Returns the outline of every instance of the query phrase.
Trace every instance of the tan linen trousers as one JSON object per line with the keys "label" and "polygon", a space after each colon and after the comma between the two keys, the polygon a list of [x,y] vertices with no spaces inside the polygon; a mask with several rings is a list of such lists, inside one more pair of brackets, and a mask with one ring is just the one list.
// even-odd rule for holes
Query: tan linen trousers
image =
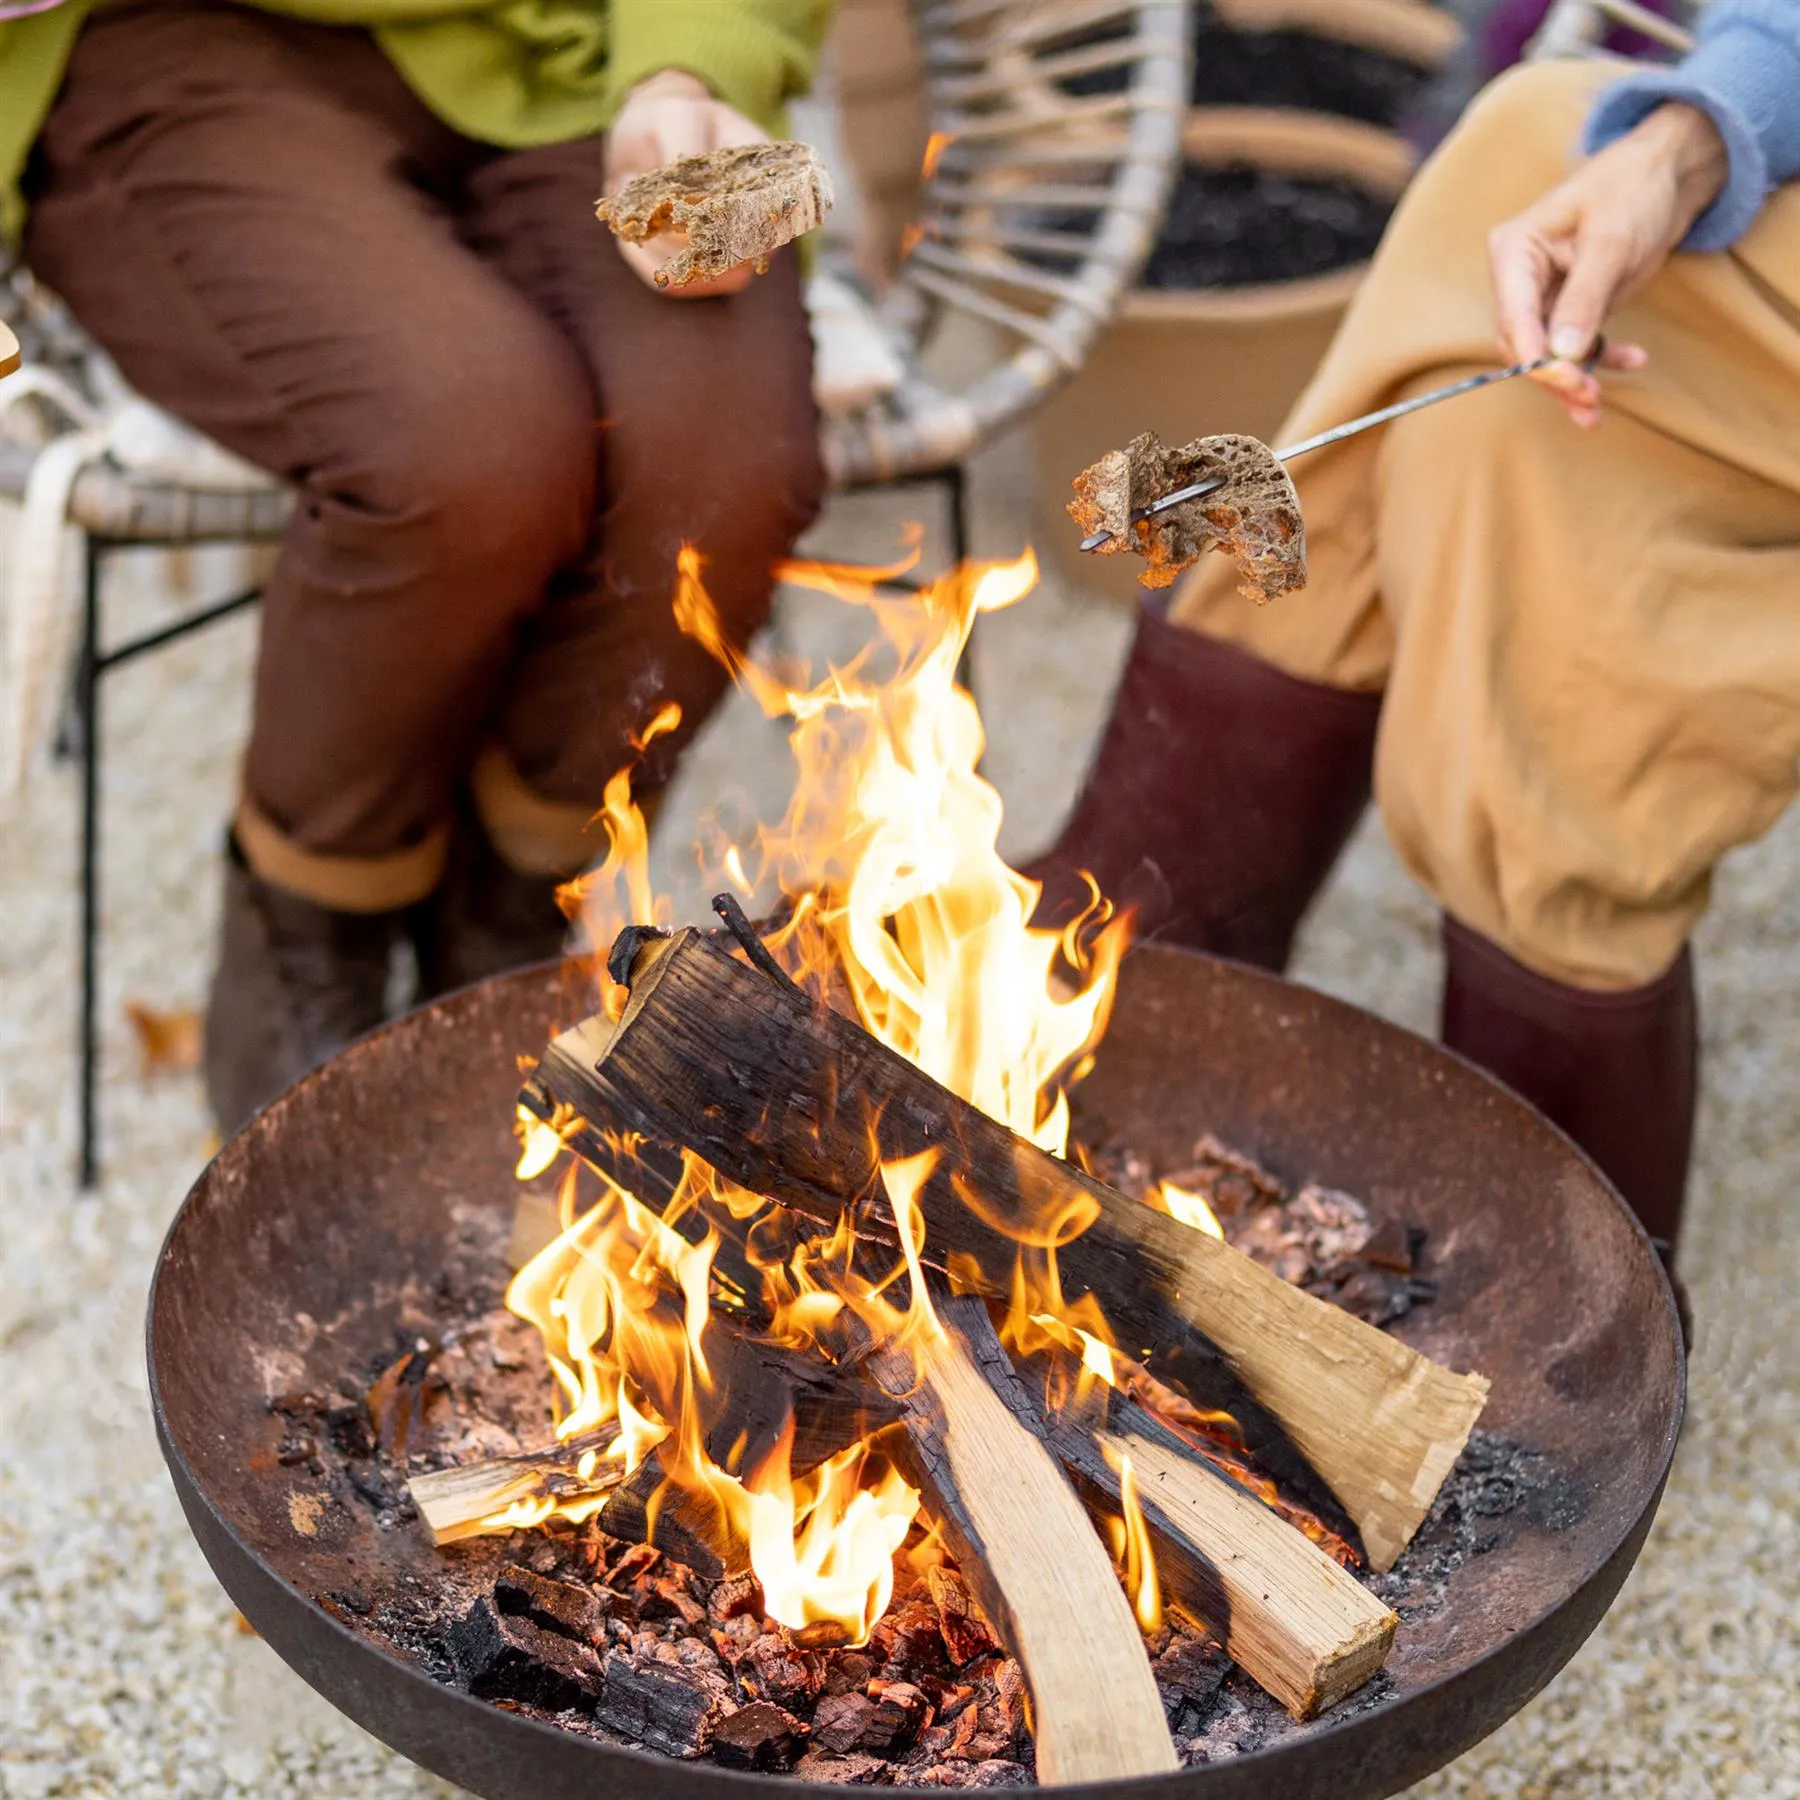
{"label": "tan linen trousers", "polygon": [[[1779,190],[1733,252],[1676,256],[1608,328],[1650,351],[1645,372],[1606,378],[1606,419],[1592,434],[1575,428],[1543,390],[1519,381],[1435,408],[1294,464],[1311,546],[1310,588],[1260,609],[1239,597],[1231,564],[1213,556],[1179,589],[1171,616],[1306,679],[1385,694],[1376,758],[1376,797],[1398,855],[1450,914],[1544,974],[1589,989],[1625,988],[1651,981],[1673,961],[1704,908],[1717,859],[1770,828],[1795,792],[1800,740],[1800,185]],[[1336,341],[1282,432],[1289,441],[1496,361],[1485,237],[1566,175],[1591,96],[1616,70],[1584,63],[1527,66],[1486,91],[1408,192]]]}

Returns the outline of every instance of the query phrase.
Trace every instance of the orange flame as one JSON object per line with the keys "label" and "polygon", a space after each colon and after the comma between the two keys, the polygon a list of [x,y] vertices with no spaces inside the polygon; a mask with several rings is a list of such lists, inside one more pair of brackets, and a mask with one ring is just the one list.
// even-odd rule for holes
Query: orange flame
{"label": "orange flame", "polygon": [[1111,1522],[1115,1559],[1123,1565],[1127,1590],[1131,1597],[1141,1631],[1152,1633],[1163,1623],[1164,1610],[1151,1537],[1138,1496],[1134,1468],[1129,1454],[1108,1444],[1101,1445],[1107,1461],[1120,1478],[1121,1517]]}
{"label": "orange flame", "polygon": [[[733,642],[705,589],[703,560],[691,545],[679,552],[673,608],[681,629],[715,656],[769,716],[788,719],[798,785],[779,825],[708,850],[702,864],[747,898],[777,888],[786,917],[767,941],[786,964],[891,1048],[1052,1155],[1069,1151],[1068,1087],[1085,1073],[1109,1016],[1127,926],[1098,901],[1080,938],[1031,927],[1038,889],[999,856],[1000,796],[978,771],[985,746],[979,711],[956,674],[976,618],[1020,601],[1037,579],[1033,556],[959,568],[912,593],[885,587],[917,563],[917,546],[888,569],[794,561],[779,576],[865,610],[873,631],[864,650],[820,674],[754,660]],[[930,1154],[881,1167],[901,1246],[889,1270],[871,1272],[850,1221],[797,1241],[793,1218],[690,1158],[678,1193],[660,1218],[615,1181],[578,1217],[570,1175],[560,1237],[514,1278],[507,1304],[541,1331],[557,1384],[562,1438],[611,1426],[617,1435],[596,1461],[632,1471],[653,1451],[668,1480],[705,1499],[748,1546],[770,1616],[796,1627],[830,1618],[860,1642],[888,1603],[893,1559],[916,1513],[919,1498],[868,1442],[801,1476],[790,1470],[791,1432],[755,1469],[724,1468],[708,1451],[703,1423],[712,1304],[730,1305],[735,1293],[716,1268],[717,1229],[688,1242],[697,1225],[728,1220],[763,1291],[756,1297],[777,1341],[816,1348],[850,1306],[884,1344],[918,1351],[941,1331],[923,1276],[924,1233],[916,1198],[935,1165]],[[962,1200],[1020,1245],[1011,1330],[1079,1348],[1084,1379],[1115,1380],[1112,1334],[1092,1297],[1066,1301],[1056,1270],[1057,1249],[1092,1224],[1091,1209],[1023,1218],[959,1187]],[[598,949],[625,923],[672,923],[648,882],[645,821],[623,771],[606,790],[607,859],[569,891]],[[522,1125],[521,1175],[540,1174],[554,1159],[569,1121]],[[597,1505],[582,1495],[556,1509]]]}
{"label": "orange flame", "polygon": [[922,158],[921,179],[928,180],[935,174],[944,153],[955,140],[956,134],[933,130],[929,135]]}

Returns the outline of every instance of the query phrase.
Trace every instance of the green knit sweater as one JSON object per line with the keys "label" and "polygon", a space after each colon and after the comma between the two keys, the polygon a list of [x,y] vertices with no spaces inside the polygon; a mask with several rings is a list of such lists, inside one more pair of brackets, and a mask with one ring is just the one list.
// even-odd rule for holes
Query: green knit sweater
{"label": "green knit sweater", "polygon": [[[442,119],[470,139],[510,149],[565,141],[603,131],[629,88],[658,69],[677,67],[699,76],[723,99],[771,131],[780,131],[785,100],[807,89],[832,0],[246,0],[264,9],[328,25],[367,27],[412,90]],[[77,35],[98,0],[65,0],[51,9],[0,26],[0,233],[16,248],[24,216],[18,180],[59,87]]]}

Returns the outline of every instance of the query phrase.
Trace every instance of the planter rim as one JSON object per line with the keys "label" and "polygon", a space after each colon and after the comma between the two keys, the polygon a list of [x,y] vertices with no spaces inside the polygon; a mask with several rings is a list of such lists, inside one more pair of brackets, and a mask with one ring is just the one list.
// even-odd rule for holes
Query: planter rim
{"label": "planter rim", "polygon": [[1273,324],[1346,306],[1367,273],[1368,263],[1360,262],[1317,275],[1276,282],[1244,284],[1228,288],[1174,289],[1133,289],[1123,298],[1117,317],[1139,324],[1204,325],[1244,322]]}

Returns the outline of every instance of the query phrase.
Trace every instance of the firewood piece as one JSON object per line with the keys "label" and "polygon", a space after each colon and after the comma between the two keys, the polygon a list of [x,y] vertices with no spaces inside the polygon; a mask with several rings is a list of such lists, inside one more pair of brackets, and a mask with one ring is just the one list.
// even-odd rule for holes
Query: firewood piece
{"label": "firewood piece", "polygon": [[[674,967],[671,995],[657,995],[648,1018],[626,1011],[632,1034],[597,1016],[574,1026],[551,1045],[519,1099],[539,1117],[559,1116],[569,1147],[604,1171],[615,1165],[621,1140],[634,1141],[646,1165],[634,1191],[651,1205],[666,1206],[676,1189],[654,1185],[672,1152],[648,1153],[644,1146],[680,1139],[729,1176],[737,1166],[757,1173],[749,1188],[832,1225],[846,1205],[857,1204],[859,1233],[894,1238],[865,1119],[879,1117],[882,1160],[934,1145],[949,1152],[921,1196],[928,1225],[925,1261],[939,1267],[956,1251],[987,1275],[992,1293],[1006,1294],[1019,1247],[1006,1224],[1062,1217],[1071,1204],[1092,1214],[1098,1196],[1124,1211],[1120,1229],[1090,1230],[1059,1255],[1065,1288],[1078,1293],[1089,1273],[1123,1342],[1178,1353],[1185,1390],[1199,1408],[1230,1415],[1257,1464],[1361,1552],[1357,1524],[1186,1309],[1131,1267],[1142,1208],[1046,1156],[955,1097],[848,1021],[777,988],[785,1010],[763,1020],[764,979],[697,932],[634,936],[636,961],[615,957],[644,993],[658,982],[654,970]],[[719,1007],[719,1029],[690,1044],[676,1010],[688,1004]],[[802,1116],[763,1129],[762,1080],[802,1107]],[[806,1119],[826,1120],[829,1143],[814,1138]],[[970,1191],[992,1201],[980,1212],[964,1201]],[[695,941],[710,962],[686,961]]]}
{"label": "firewood piece", "polygon": [[833,204],[832,183],[813,147],[794,141],[737,146],[685,157],[626,182],[617,193],[599,201],[596,215],[624,240],[638,242],[670,232],[685,232],[687,246],[654,276],[658,287],[679,287],[717,277],[747,260],[762,264],[775,249],[819,225]]}
{"label": "firewood piece", "polygon": [[982,1301],[972,1297],[941,1303],[942,1332],[918,1339],[917,1356],[887,1348],[871,1355],[868,1366],[878,1383],[907,1402],[905,1430],[913,1467],[929,1506],[985,1611],[1023,1670],[1031,1692],[1039,1778],[1047,1783],[1122,1779],[1179,1767],[1137,1625],[1106,1551],[1031,1419],[1033,1406],[990,1326]]}
{"label": "firewood piece", "polygon": [[478,1697],[526,1702],[553,1712],[592,1710],[603,1686],[601,1663],[592,1649],[539,1627],[524,1617],[501,1614],[487,1598],[478,1598],[448,1635],[447,1645],[453,1662],[470,1692]]}
{"label": "firewood piece", "polygon": [[[482,1520],[518,1501],[547,1495],[568,1496],[602,1493],[617,1483],[621,1466],[603,1456],[618,1434],[616,1426],[610,1426],[537,1452],[461,1465],[412,1477],[406,1485],[430,1544],[441,1547],[477,1534]],[[602,1456],[589,1478],[576,1473],[580,1459],[590,1449]]]}
{"label": "firewood piece", "polygon": [[927,1587],[938,1614],[940,1634],[951,1663],[959,1667],[998,1648],[998,1641],[988,1621],[980,1612],[962,1579],[955,1571],[939,1566],[927,1570]]}
{"label": "firewood piece", "polygon": [[721,1512],[691,1490],[670,1480],[655,1450],[634,1471],[614,1488],[596,1519],[600,1529],[613,1538],[650,1545],[689,1568],[703,1580],[717,1580],[748,1569],[748,1547],[734,1540]]}
{"label": "firewood piece", "polygon": [[522,1617],[538,1628],[593,1647],[605,1645],[607,1604],[591,1590],[569,1582],[551,1579],[514,1564],[502,1570],[495,1583],[493,1598],[495,1607],[503,1616]]}
{"label": "firewood piece", "polygon": [[1427,1513],[1486,1401],[1487,1379],[1451,1372],[1389,1335],[1281,1281],[1226,1245],[1052,1158],[955,1096],[845,1018],[807,1005],[689,930],[639,951],[628,1008],[617,1030],[595,1020],[551,1044],[522,1099],[542,1115],[563,1100],[583,1113],[590,1104],[655,1137],[681,1141],[743,1186],[833,1222],[846,1205],[860,1205],[859,1228],[883,1229],[879,1164],[935,1147],[939,1162],[919,1193],[928,1261],[962,1251],[1004,1295],[1018,1246],[998,1225],[1064,1218],[1075,1208],[1094,1221],[1058,1253],[1065,1292],[1096,1294],[1124,1345],[1141,1348],[1179,1337],[1211,1357],[1215,1388],[1189,1398],[1233,1413],[1260,1464],[1337,1529],[1335,1494],[1377,1571],[1389,1568]]}
{"label": "firewood piece", "polygon": [[793,1767],[803,1750],[808,1734],[806,1726],[779,1706],[760,1700],[740,1708],[715,1724],[712,1749],[713,1759],[724,1767],[759,1772],[785,1772]]}
{"label": "firewood piece", "polygon": [[[1261,603],[1306,586],[1305,534],[1298,496],[1284,466],[1269,447],[1253,437],[1229,434],[1203,437],[1177,448],[1164,445],[1155,433],[1144,433],[1077,475],[1068,512],[1085,534],[1109,533],[1098,549],[1103,555],[1133,550],[1147,561],[1140,585],[1164,588],[1209,549],[1222,549],[1238,562],[1241,593]],[[1135,522],[1132,515],[1176,490],[1215,478],[1222,484],[1211,492]]]}
{"label": "firewood piece", "polygon": [[594,1715],[599,1723],[674,1758],[693,1759],[708,1754],[718,1725],[733,1708],[730,1685],[724,1676],[640,1654],[635,1649],[610,1651],[603,1664],[604,1688]]}
{"label": "firewood piece", "polygon": [[1091,1429],[1070,1413],[1051,1420],[1050,1442],[1085,1494],[1116,1517],[1121,1498],[1117,1459],[1129,1457],[1140,1505],[1153,1537],[1157,1572],[1170,1599],[1199,1624],[1221,1636],[1232,1658],[1300,1720],[1335,1705],[1380,1669],[1391,1648],[1398,1617],[1352,1575],[1250,1493],[1219,1474],[1132,1402],[1112,1393],[1103,1420]]}

